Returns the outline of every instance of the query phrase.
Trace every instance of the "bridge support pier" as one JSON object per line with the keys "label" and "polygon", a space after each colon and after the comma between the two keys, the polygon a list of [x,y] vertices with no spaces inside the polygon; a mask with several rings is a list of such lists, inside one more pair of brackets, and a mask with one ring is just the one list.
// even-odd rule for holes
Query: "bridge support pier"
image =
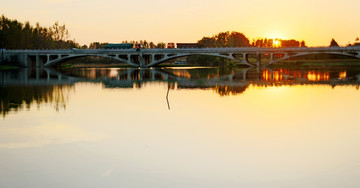
{"label": "bridge support pier", "polygon": [[39,67],[40,62],[40,58],[38,54],[36,56],[36,67]]}
{"label": "bridge support pier", "polygon": [[139,57],[140,55],[139,60],[140,67],[144,67],[145,62],[144,64],[144,58],[142,53],[140,53]]}
{"label": "bridge support pier", "polygon": [[259,67],[261,66],[261,53],[259,52],[257,52],[256,57],[257,55],[257,59],[256,66]]}
{"label": "bridge support pier", "polygon": [[45,69],[47,76],[47,80],[49,83],[50,79],[50,73],[48,69]]}
{"label": "bridge support pier", "polygon": [[[46,55],[47,56],[42,56],[38,54],[36,54],[36,60],[35,60],[36,62],[35,66],[37,67],[41,67],[41,69],[48,60],[50,58]],[[43,59],[47,58],[46,59],[46,60]]]}
{"label": "bridge support pier", "polygon": [[151,75],[152,81],[155,81],[156,79],[155,74],[155,70],[154,72],[151,68]]}
{"label": "bridge support pier", "polygon": [[155,54],[151,54],[151,62],[154,62],[155,60]]}
{"label": "bridge support pier", "polygon": [[270,62],[269,60],[268,64],[272,64],[274,61],[274,53],[270,53]]}
{"label": "bridge support pier", "polygon": [[127,80],[131,81],[129,80],[131,80],[131,75],[132,71],[133,70],[129,69],[127,71]]}
{"label": "bridge support pier", "polygon": [[248,54],[247,53],[243,53],[243,57],[242,62],[244,64],[249,64],[248,58]]}

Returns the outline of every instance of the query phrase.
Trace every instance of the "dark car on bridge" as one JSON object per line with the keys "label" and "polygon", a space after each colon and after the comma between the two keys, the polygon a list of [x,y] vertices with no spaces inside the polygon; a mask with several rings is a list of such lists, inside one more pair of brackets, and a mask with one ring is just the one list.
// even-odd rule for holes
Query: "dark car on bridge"
{"label": "dark car on bridge", "polygon": [[117,44],[113,43],[108,43],[110,44],[107,44],[103,47],[106,49],[130,49],[134,48],[134,44],[130,43],[121,43]]}

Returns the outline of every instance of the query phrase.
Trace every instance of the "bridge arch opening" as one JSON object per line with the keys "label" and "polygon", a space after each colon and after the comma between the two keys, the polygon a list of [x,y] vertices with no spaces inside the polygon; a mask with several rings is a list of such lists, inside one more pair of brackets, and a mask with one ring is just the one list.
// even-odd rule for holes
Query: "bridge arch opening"
{"label": "bridge arch opening", "polygon": [[88,55],[80,55],[78,56],[60,56],[60,58],[54,59],[49,58],[51,65],[49,66],[57,66],[66,64],[73,65],[79,64],[94,65],[103,65],[120,64],[129,65],[125,63],[128,60],[124,59],[118,60],[115,55],[113,56],[108,56]]}
{"label": "bridge arch opening", "polygon": [[341,54],[327,53],[314,53],[312,54],[296,55],[290,55],[290,60],[321,60],[338,59],[356,59],[355,57],[348,55]]}
{"label": "bridge arch opening", "polygon": [[357,57],[357,55],[353,53],[349,53],[345,54],[340,52],[311,52],[307,53],[303,53],[285,54],[284,55],[280,54],[279,53],[279,56],[272,55],[274,56],[273,61],[266,65],[270,65],[272,64],[282,62],[284,63],[288,60],[293,61],[309,61],[313,60],[318,61],[322,61],[327,62],[327,61],[331,62],[345,60],[359,60],[360,58],[360,57]]}
{"label": "bridge arch opening", "polygon": [[163,55],[155,55],[155,63],[150,63],[151,66],[156,66],[161,64],[170,62],[180,58],[186,57],[186,61],[189,63],[202,66],[217,66],[222,64],[227,63],[227,61],[235,60],[240,62],[243,59],[239,56],[242,56],[242,54],[236,54],[236,57],[240,57],[239,59],[235,58],[235,55],[225,54],[181,54],[179,55],[173,55],[169,57],[169,54],[167,57]]}

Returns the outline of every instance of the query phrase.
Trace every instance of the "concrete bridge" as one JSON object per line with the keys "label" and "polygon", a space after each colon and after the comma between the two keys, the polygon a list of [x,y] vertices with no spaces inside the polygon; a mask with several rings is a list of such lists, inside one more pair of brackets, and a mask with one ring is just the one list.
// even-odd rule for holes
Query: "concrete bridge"
{"label": "concrete bridge", "polygon": [[[252,67],[253,66],[257,67],[270,65],[289,58],[314,54],[334,54],[347,56],[360,59],[360,47],[313,47],[309,48],[305,47],[299,48],[270,48],[248,47],[242,48],[200,48],[178,49],[141,49],[140,51],[136,51],[136,49],[91,49],[51,50],[11,50],[1,49],[0,53],[1,53],[0,63],[11,63],[26,67],[45,67],[58,65],[68,60],[89,56],[95,56],[108,58],[137,67],[153,67],[172,59],[194,55],[207,55],[225,58],[233,60],[238,63]],[[268,56],[269,62],[262,64],[260,59],[265,56]],[[255,61],[253,62],[249,61],[249,56],[254,57]]]}

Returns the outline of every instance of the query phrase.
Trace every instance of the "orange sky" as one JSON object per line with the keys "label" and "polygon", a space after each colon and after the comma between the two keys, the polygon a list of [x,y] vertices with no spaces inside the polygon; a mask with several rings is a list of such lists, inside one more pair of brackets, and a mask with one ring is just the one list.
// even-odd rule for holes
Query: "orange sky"
{"label": "orange sky", "polygon": [[236,31],[244,33],[250,40],[261,37],[304,40],[310,46],[329,46],[332,37],[342,46],[354,42],[356,37],[360,37],[360,15],[358,9],[360,5],[360,0],[295,0],[291,1],[279,0],[268,1],[264,0],[243,1],[235,0],[225,0],[221,1],[213,0],[177,0],[173,1],[157,0],[150,1],[146,0],[129,1],[119,0],[104,0],[100,1],[90,0],[1,0],[0,13],[12,19],[17,19],[21,21],[29,21],[34,25],[37,21],[44,26],[51,26],[56,20],[67,25],[71,35],[71,39],[75,38],[80,44],[88,44],[93,41],[117,43],[126,40],[144,40],[158,42],[195,42],[205,36],[211,36],[220,32],[229,31]]}

